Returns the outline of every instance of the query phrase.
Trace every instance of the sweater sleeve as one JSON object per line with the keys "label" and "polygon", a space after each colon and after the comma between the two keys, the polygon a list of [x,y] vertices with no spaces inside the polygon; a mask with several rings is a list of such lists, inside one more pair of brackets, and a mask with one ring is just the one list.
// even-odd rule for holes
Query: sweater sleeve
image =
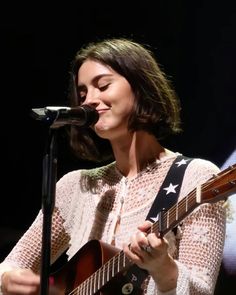
{"label": "sweater sleeve", "polygon": [[[28,229],[19,240],[4,260],[0,264],[0,287],[1,285],[1,277],[4,272],[19,268],[30,269],[37,273],[40,271],[41,257],[42,235],[43,214],[41,209],[36,218]],[[74,172],[73,174],[69,173],[64,176],[57,182],[56,189],[56,197],[55,206],[52,218],[51,235],[51,264],[68,248],[70,239],[69,233],[66,230],[64,225],[69,217],[67,212],[70,212],[71,200],[71,193],[78,180],[77,178],[78,174]]]}

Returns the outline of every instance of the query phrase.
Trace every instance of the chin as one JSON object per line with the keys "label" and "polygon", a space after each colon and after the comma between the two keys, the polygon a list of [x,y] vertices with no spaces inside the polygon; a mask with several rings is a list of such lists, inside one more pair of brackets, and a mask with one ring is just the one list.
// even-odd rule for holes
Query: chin
{"label": "chin", "polygon": [[108,134],[111,133],[108,131],[111,131],[110,127],[103,125],[102,125],[98,124],[100,125],[95,125],[94,128],[94,130],[99,137],[105,138],[109,138]]}

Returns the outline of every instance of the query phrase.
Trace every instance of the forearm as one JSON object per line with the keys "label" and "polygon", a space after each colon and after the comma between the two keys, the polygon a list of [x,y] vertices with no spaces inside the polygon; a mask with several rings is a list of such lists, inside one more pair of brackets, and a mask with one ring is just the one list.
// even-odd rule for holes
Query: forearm
{"label": "forearm", "polygon": [[166,292],[174,289],[177,287],[178,273],[178,267],[176,263],[173,258],[169,255],[167,255],[163,261],[163,263],[161,267],[161,271],[157,271],[150,273],[158,289],[162,292]]}

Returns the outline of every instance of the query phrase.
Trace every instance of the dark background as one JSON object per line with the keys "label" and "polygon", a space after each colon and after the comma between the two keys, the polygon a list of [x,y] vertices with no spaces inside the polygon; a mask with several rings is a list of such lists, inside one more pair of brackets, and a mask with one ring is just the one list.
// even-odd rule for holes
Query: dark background
{"label": "dark background", "polygon": [[[90,2],[76,5],[72,2],[58,3],[51,7],[36,3],[9,2],[0,13],[0,31],[1,111],[2,192],[0,222],[0,255],[1,259],[6,255],[16,241],[32,222],[41,205],[42,162],[47,134],[47,129],[29,116],[31,108],[66,104],[66,100],[70,63],[78,49],[85,43],[107,37],[127,37],[151,46],[159,62],[171,80],[182,102],[182,116],[184,133],[167,144],[170,149],[181,152],[188,156],[205,158],[221,166],[232,151],[236,148],[235,124],[236,96],[236,80],[235,76],[236,60],[236,12],[233,1],[196,1],[164,0],[162,1],[128,3],[133,7],[127,8],[128,2]],[[90,167],[91,163],[77,161],[70,153],[67,143],[63,135],[59,139],[58,164],[58,177],[70,170],[83,167]],[[230,276],[222,269],[217,290],[217,294],[235,287],[235,276]]]}

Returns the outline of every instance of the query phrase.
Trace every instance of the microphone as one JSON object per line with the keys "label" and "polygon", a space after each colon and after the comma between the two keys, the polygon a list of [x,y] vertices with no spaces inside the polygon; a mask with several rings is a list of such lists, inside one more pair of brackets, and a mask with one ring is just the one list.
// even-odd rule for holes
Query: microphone
{"label": "microphone", "polygon": [[45,122],[45,123],[50,124],[52,128],[58,128],[67,125],[74,125],[80,127],[88,127],[96,123],[99,119],[99,115],[95,108],[88,105],[84,105],[76,107],[56,106],[47,106],[43,108],[35,108],[31,110],[31,114],[34,119]]}

